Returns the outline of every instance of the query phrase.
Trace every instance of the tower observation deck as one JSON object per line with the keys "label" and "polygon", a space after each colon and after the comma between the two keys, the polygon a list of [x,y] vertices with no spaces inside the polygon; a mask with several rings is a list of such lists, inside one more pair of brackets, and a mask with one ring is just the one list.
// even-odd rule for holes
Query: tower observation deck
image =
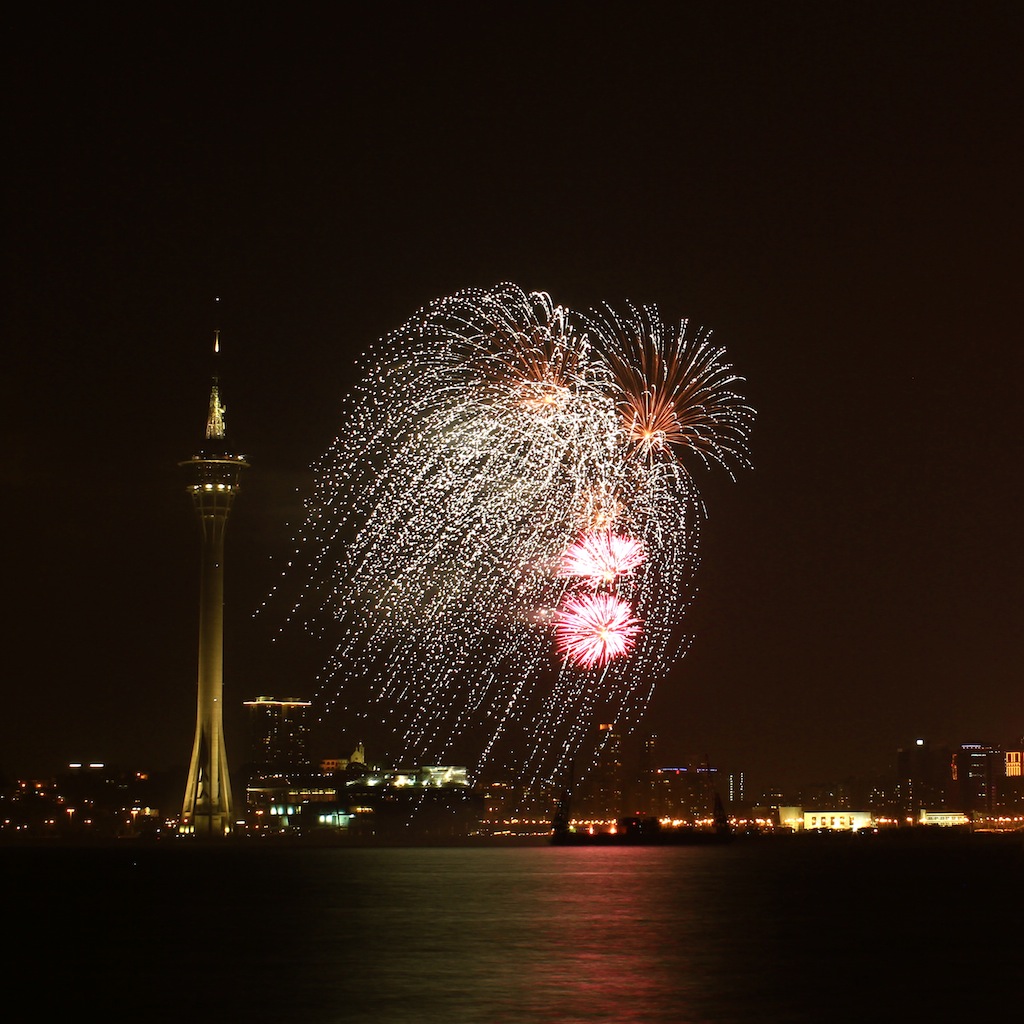
{"label": "tower observation deck", "polygon": [[[185,792],[180,827],[182,832],[203,836],[227,835],[232,825],[232,797],[223,730],[223,653],[224,555],[226,526],[243,469],[249,465],[244,457],[233,452],[227,438],[217,376],[213,378],[204,442],[196,455],[178,464],[188,472],[188,486],[201,529],[199,635],[196,731]],[[215,338],[215,352],[219,351],[219,331]]]}

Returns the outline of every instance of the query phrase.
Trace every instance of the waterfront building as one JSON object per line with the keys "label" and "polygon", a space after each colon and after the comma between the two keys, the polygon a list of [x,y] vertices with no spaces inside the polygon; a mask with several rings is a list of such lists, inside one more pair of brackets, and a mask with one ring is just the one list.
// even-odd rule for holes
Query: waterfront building
{"label": "waterfront building", "polygon": [[803,826],[804,830],[823,831],[856,831],[874,826],[874,820],[871,812],[852,810],[845,808],[825,808],[827,809],[803,810]]}
{"label": "waterfront building", "polygon": [[965,828],[971,824],[971,817],[963,811],[920,809],[918,822],[921,826]]}
{"label": "waterfront building", "polygon": [[247,790],[248,826],[255,831],[277,834],[335,834],[357,838],[425,838],[466,836],[477,832],[484,813],[484,798],[472,784],[466,767],[429,765],[399,768],[368,767],[360,760],[350,759],[347,770],[328,774],[314,773],[253,779]]}

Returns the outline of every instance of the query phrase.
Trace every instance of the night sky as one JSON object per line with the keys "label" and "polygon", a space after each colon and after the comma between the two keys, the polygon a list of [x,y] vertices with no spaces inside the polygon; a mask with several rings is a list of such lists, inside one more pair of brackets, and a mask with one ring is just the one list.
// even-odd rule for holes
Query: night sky
{"label": "night sky", "polygon": [[[159,770],[187,764],[194,730],[199,533],[177,462],[194,454],[205,423],[214,328],[224,343],[220,375],[230,437],[251,460],[228,532],[225,702],[229,760],[246,759],[243,702],[259,694],[312,696],[319,656],[271,644],[273,617],[254,616],[287,559],[314,463],[336,435],[356,356],[434,297],[509,280],[575,308],[655,302],[666,319],[713,328],[758,409],[749,473],[695,472],[707,507],[690,654],[657,690],[651,712],[665,764],[695,755],[747,773],[752,787],[800,784],[878,772],[910,741],[1010,743],[1024,732],[1022,599],[1021,240],[1024,235],[1024,22],[1018,4],[439,4],[47,5],[48,14],[4,14],[6,62],[3,466],[6,616],[0,775],[42,775],[75,758]],[[341,721],[317,756],[347,756],[351,737]]]}

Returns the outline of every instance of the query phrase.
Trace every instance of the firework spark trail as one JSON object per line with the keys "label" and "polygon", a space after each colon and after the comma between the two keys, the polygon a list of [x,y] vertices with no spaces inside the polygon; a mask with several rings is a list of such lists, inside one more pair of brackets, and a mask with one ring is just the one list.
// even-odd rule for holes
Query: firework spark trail
{"label": "firework spark trail", "polygon": [[[704,462],[742,465],[752,413],[733,389],[738,380],[705,338],[672,332],[647,307],[620,318],[610,311],[584,317],[555,306],[547,296],[504,285],[489,291],[471,290],[429,304],[371,351],[338,440],[321,459],[294,561],[306,576],[288,617],[336,638],[336,649],[321,673],[321,697],[354,715],[370,704],[402,742],[400,756],[413,762],[442,761],[461,736],[476,736],[476,770],[516,771],[525,781],[557,777],[579,750],[596,705],[608,706],[624,728],[642,716],[654,685],[681,652],[677,626],[688,602],[702,508],[685,460],[694,453]],[[591,583],[590,594],[621,610],[628,643],[583,669],[556,654],[556,631],[580,581],[564,571],[574,544],[587,535],[626,538],[607,554],[618,566]]]}

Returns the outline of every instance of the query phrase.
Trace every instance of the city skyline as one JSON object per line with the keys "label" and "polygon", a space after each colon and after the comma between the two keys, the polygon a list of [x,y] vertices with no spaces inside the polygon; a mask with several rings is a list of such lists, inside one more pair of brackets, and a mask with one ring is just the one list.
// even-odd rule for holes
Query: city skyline
{"label": "city skyline", "polygon": [[645,17],[546,14],[542,63],[532,25],[444,10],[332,17],[325,9],[237,26],[225,13],[172,19],[157,34],[147,16],[24,15],[8,70],[11,95],[7,291],[10,398],[5,419],[10,658],[0,771],[45,775],[71,756],[159,768],[187,763],[195,708],[196,525],[176,466],[205,414],[209,337],[222,330],[223,395],[238,451],[255,462],[231,526],[225,633],[225,706],[228,758],[242,733],[242,702],[265,692],[314,698],[321,651],[274,642],[274,625],[255,615],[289,556],[315,462],[334,440],[358,355],[435,295],[512,280],[574,306],[658,301],[666,318],[711,328],[744,378],[758,417],[750,442],[753,470],[732,481],[699,475],[708,506],[696,600],[683,625],[694,641],[675,673],[656,687],[650,719],[679,749],[743,768],[766,786],[839,777],[912,741],[1007,743],[1020,734],[1021,593],[1018,287],[1022,154],[1013,123],[1024,90],[1016,56],[1021,16],[997,4],[979,13],[787,10],[722,14],[654,7]]}
{"label": "city skyline", "polygon": [[[665,736],[637,731],[620,736],[612,723],[598,725],[595,739],[614,729],[624,768],[649,766],[651,773],[710,773],[716,792],[728,808],[770,808],[789,801],[820,803],[842,792],[847,803],[851,794],[862,794],[877,789],[884,802],[894,798],[891,786],[898,786],[921,756],[929,757],[932,768],[943,773],[934,794],[956,781],[956,759],[976,754],[1005,763],[1007,775],[1019,776],[1024,733],[980,743],[973,739],[936,739],[918,735],[906,737],[881,760],[848,765],[843,776],[823,774],[778,785],[780,779],[749,772],[746,762],[724,763],[694,749],[675,759],[659,757]],[[352,759],[380,771],[432,770],[433,762],[407,761],[390,756],[386,750],[367,751],[361,739],[350,750],[339,744],[324,746],[324,732],[314,702],[295,695],[287,697],[262,695],[241,701],[249,720],[236,731],[230,760],[232,781],[241,775],[239,786],[232,782],[235,800],[241,805],[246,778],[261,771],[267,739],[250,715],[255,708],[295,708],[313,712],[313,721],[302,723],[303,753],[301,760],[277,768],[286,774],[300,770],[314,776],[337,772]],[[64,758],[52,762],[46,771],[36,775],[8,768],[0,778],[8,787],[20,783],[43,783],[75,769],[104,769],[146,777],[154,770],[152,765]],[[588,791],[601,782],[603,746],[599,738],[593,748],[584,744],[576,761],[582,774],[573,773],[565,784]],[[461,765],[467,786],[488,789],[496,785],[521,787],[514,773],[490,773],[485,780]],[[172,782],[173,797],[169,815],[174,816],[179,787],[178,776],[185,779],[187,762],[158,766],[156,775]],[[560,787],[525,787],[531,803],[545,801]],[[942,807],[949,802],[945,795],[934,796],[929,806]],[[668,749],[681,749],[669,738]]]}
{"label": "city skyline", "polygon": [[[422,791],[438,789],[436,809],[475,811],[445,824],[461,835],[531,838],[546,834],[567,818],[607,832],[656,819],[665,828],[706,828],[729,821],[739,834],[784,832],[804,828],[955,826],[981,832],[1021,830],[1023,737],[1009,749],[971,743],[937,747],[920,738],[898,752],[887,770],[788,790],[749,791],[746,773],[704,761],[664,766],[657,758],[657,742],[628,743],[609,723],[596,729],[594,770],[563,789],[523,787],[514,777],[477,780],[465,766],[390,763],[369,757],[361,743],[348,757],[313,759],[306,719],[311,702],[263,697],[247,703],[250,715],[250,744],[243,772],[236,779],[232,834],[305,832],[307,827],[348,830],[365,839],[396,824],[405,829],[412,823],[402,812],[396,820],[385,806]],[[179,818],[180,773],[139,771],[123,765],[70,762],[46,779],[3,779],[4,831],[9,837],[46,834],[63,837],[122,834],[179,836],[192,817],[188,807]],[[447,805],[441,790],[455,797],[455,805]],[[443,822],[422,822],[428,833]]]}

